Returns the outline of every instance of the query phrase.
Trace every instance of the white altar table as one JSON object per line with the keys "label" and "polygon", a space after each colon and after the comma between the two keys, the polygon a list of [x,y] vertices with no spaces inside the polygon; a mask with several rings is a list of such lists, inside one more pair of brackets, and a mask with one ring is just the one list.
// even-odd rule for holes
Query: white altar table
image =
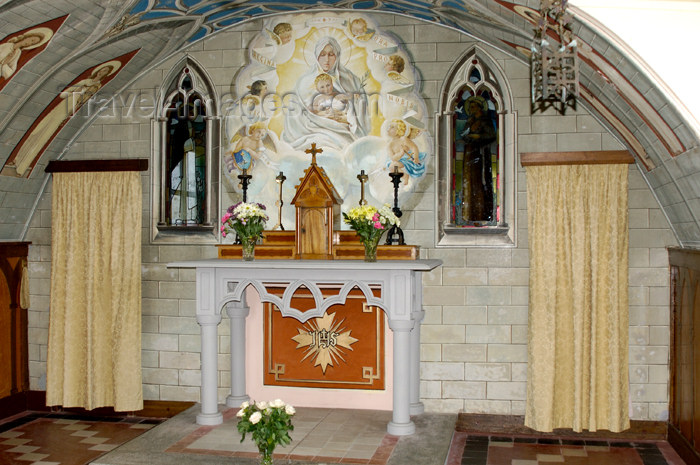
{"label": "white altar table", "polygon": [[[382,260],[372,263],[356,260],[262,260],[248,261],[225,259],[212,259],[168,263],[169,268],[196,268],[196,317],[201,333],[201,411],[196,420],[199,425],[215,425],[223,422],[222,413],[218,411],[217,390],[218,364],[217,330],[224,308],[231,321],[231,392],[226,401],[228,407],[236,407],[249,398],[246,392],[245,367],[245,320],[250,311],[245,301],[245,289],[251,285],[257,290],[261,301],[274,303],[285,317],[291,317],[303,323],[310,319],[323,316],[329,307],[343,303],[351,289],[358,288],[365,294],[367,304],[383,308],[393,335],[393,413],[387,428],[388,433],[395,435],[409,435],[415,433],[415,426],[409,417],[424,412],[420,398],[420,324],[424,316],[422,305],[422,274],[441,265],[441,260]],[[315,301],[315,308],[303,312],[290,306],[296,289],[306,287],[312,294]],[[334,287],[339,289],[338,294],[324,297],[321,288]],[[286,288],[282,297],[268,293],[267,287]],[[380,296],[376,297],[371,289],[380,289]]]}

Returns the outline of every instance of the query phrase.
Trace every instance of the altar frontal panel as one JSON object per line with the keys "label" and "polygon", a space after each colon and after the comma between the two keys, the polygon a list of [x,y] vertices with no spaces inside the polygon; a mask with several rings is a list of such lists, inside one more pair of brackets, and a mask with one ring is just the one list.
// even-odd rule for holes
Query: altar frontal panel
{"label": "altar frontal panel", "polygon": [[[276,306],[270,303],[264,303],[264,384],[278,386],[348,389],[385,390],[385,323],[383,311],[378,307],[367,305],[364,294],[357,288],[348,294],[345,304],[330,307],[323,317],[313,318],[304,323],[290,317],[284,317]],[[291,306],[304,312],[315,307],[314,300],[308,289],[300,288],[294,295]],[[337,293],[338,289],[325,289],[324,298]],[[379,295],[379,290],[374,290],[375,294]]]}

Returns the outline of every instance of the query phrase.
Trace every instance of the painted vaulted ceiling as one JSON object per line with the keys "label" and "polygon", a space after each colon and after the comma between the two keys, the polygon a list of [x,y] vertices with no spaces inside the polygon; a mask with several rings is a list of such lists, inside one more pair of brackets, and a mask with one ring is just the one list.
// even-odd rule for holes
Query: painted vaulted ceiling
{"label": "painted vaulted ceiling", "polygon": [[[3,43],[25,30],[40,25],[56,31],[50,41],[33,43],[0,83],[0,167],[17,157],[15,148],[26,143],[26,135],[42,112],[56,99],[57,94],[80,80],[89,79],[89,71],[115,57],[126,57],[98,91],[107,95],[115,95],[153,66],[183,47],[253,18],[321,8],[390,12],[438,24],[460,31],[528,63],[538,0],[397,0],[298,0],[294,1],[140,0],[104,0],[100,2],[84,0],[0,0],[0,56]],[[579,45],[581,97],[578,102],[595,115],[632,153],[670,221],[680,243],[689,246],[700,246],[700,129],[682,113],[679,106],[629,50],[594,20],[572,6],[574,17],[573,31]],[[36,163],[35,169],[20,174],[4,168],[0,176],[0,239],[19,240],[25,235],[32,210],[48,178],[43,169],[48,161],[62,158],[72,142],[91,123],[89,118],[73,118],[63,126]]]}

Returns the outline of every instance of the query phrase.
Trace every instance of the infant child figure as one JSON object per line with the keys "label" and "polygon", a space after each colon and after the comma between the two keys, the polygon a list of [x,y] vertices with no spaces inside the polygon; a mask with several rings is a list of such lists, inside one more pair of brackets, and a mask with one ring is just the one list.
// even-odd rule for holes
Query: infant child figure
{"label": "infant child figure", "polygon": [[320,116],[328,118],[341,123],[348,124],[347,114],[348,98],[345,94],[335,92],[331,76],[327,74],[323,73],[317,76],[314,82],[318,94],[313,98],[312,105],[312,112]]}

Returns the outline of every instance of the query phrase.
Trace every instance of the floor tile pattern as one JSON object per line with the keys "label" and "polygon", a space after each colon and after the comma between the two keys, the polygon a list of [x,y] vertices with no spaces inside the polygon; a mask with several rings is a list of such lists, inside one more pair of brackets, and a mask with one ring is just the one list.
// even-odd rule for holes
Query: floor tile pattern
{"label": "floor tile pattern", "polygon": [[82,465],[87,463],[140,435],[163,420],[158,419],[102,417],[97,418],[55,413],[31,413],[0,424],[0,463],[4,465]]}
{"label": "floor tile pattern", "polygon": [[[294,428],[291,434],[292,443],[285,447],[278,446],[273,456],[275,460],[295,460],[307,463],[325,463],[386,465],[399,437],[386,434],[386,426],[391,417],[391,411],[372,411],[314,408],[298,408],[293,420]],[[210,455],[253,458],[258,457],[257,449],[248,435],[242,444],[237,429],[236,409],[228,409],[223,413],[224,421],[222,425],[201,427],[166,450],[175,453],[192,453]]]}
{"label": "floor tile pattern", "polygon": [[455,440],[464,442],[461,462],[449,461],[463,465],[543,465],[553,464],[574,465],[594,464],[599,465],[678,465],[683,463],[666,442],[632,442],[600,440],[523,437],[495,436],[463,434],[461,438],[456,434]]}
{"label": "floor tile pattern", "polygon": [[[299,408],[295,417],[292,445],[275,450],[275,462],[295,464],[441,465],[685,465],[667,442],[566,438],[462,432],[451,430],[452,423],[416,417],[418,436],[400,438],[386,434],[386,424],[391,418],[391,412],[335,409]],[[142,437],[132,440],[164,420],[158,419],[99,417],[30,413],[0,422],[0,465],[83,465],[97,460],[114,465],[123,465],[125,456],[131,459],[127,462],[148,465],[169,465],[192,462],[193,454],[200,456],[194,462],[212,464],[241,463],[256,464],[258,455],[249,437],[242,444],[236,428],[236,409],[224,410],[224,423],[216,426],[198,426],[194,422],[196,412],[182,412],[187,417],[175,417]],[[429,427],[438,427],[440,437],[452,438],[441,445]],[[142,457],[143,461],[133,461],[133,456]],[[162,446],[153,448],[154,441]],[[411,445],[420,443],[419,450]]]}

